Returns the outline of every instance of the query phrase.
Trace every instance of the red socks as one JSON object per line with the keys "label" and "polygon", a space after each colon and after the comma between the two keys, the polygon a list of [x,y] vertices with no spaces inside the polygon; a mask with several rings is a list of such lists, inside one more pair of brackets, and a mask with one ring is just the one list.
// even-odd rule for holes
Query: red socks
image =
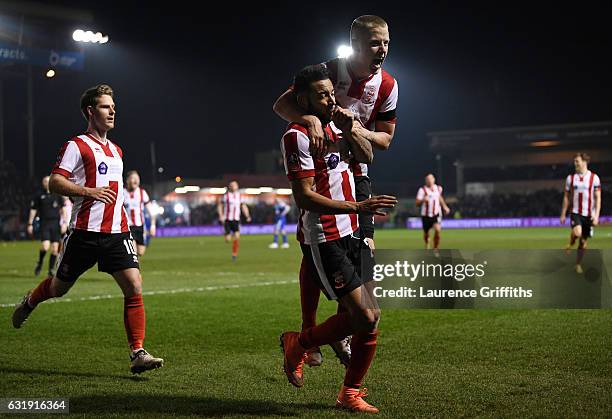
{"label": "red socks", "polygon": [[353,388],[359,388],[373,360],[376,350],[378,330],[371,332],[362,332],[354,334],[351,343],[351,361],[345,375],[344,384],[345,386]]}
{"label": "red socks", "polygon": [[132,350],[136,350],[142,348],[145,335],[145,325],[146,323],[144,305],[142,295],[140,294],[133,296],[124,298],[124,323],[129,344]]}
{"label": "red socks", "polygon": [[32,309],[40,303],[53,297],[50,293],[50,288],[53,277],[49,276],[39,283],[39,284],[32,292],[28,300],[28,303]]}
{"label": "red socks", "polygon": [[308,264],[305,258],[302,258],[299,280],[300,282],[300,292],[302,316],[302,331],[315,326],[316,326],[316,314],[318,306],[320,294],[320,290],[316,280],[317,273],[313,271],[312,266]]}
{"label": "red socks", "polygon": [[353,328],[351,325],[350,317],[348,313],[345,312],[337,314],[329,318],[321,324],[302,331],[299,336],[298,339],[300,343],[305,349],[309,349],[338,341],[352,334]]}
{"label": "red socks", "polygon": [[440,241],[440,235],[437,231],[436,233],[434,233],[433,243],[433,247],[434,249],[438,249]]}
{"label": "red socks", "polygon": [[238,255],[239,245],[239,240],[237,239],[232,242],[232,256],[236,256]]}

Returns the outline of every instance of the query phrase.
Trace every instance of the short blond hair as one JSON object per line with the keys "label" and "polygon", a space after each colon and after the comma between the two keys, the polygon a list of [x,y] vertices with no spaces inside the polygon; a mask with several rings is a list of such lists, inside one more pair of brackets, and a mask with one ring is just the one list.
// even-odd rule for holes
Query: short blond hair
{"label": "short blond hair", "polygon": [[82,113],[86,120],[90,120],[87,111],[87,107],[91,106],[94,107],[97,105],[97,100],[100,96],[104,95],[108,95],[113,98],[114,93],[112,88],[106,84],[99,84],[88,89],[82,94],[80,104]]}
{"label": "short blond hair", "polygon": [[387,22],[382,18],[378,16],[374,15],[364,15],[355,19],[352,23],[350,31],[350,37],[352,42],[358,40],[364,33],[368,33],[371,29],[375,28],[388,27]]}

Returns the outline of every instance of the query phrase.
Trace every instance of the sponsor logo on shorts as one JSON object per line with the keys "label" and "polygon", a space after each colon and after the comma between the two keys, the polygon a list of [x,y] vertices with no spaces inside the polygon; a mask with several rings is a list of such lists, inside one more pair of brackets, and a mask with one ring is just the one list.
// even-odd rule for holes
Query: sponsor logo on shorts
{"label": "sponsor logo on shorts", "polygon": [[342,271],[338,271],[333,274],[334,284],[335,282],[335,288],[338,289],[343,288],[345,285],[344,277]]}
{"label": "sponsor logo on shorts", "polygon": [[103,162],[101,162],[98,167],[98,171],[100,174],[105,175],[107,174],[108,168],[107,164]]}

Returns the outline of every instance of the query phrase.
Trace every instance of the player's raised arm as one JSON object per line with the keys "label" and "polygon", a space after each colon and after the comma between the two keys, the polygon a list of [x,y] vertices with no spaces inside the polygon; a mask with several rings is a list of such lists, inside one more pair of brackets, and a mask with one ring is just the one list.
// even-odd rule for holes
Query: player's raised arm
{"label": "player's raised arm", "polygon": [[276,114],[287,122],[294,122],[304,126],[307,130],[308,136],[311,142],[312,151],[315,156],[323,155],[325,151],[325,138],[321,122],[316,116],[308,114],[298,103],[296,96],[292,89],[289,89],[281,95],[273,105],[273,109]]}
{"label": "player's raised arm", "polygon": [[373,160],[373,154],[372,145],[368,139],[363,134],[363,130],[361,130],[361,124],[355,118],[351,111],[337,107],[336,107],[333,114],[333,122],[342,132],[344,137],[347,141],[356,161],[359,163],[371,164]]}

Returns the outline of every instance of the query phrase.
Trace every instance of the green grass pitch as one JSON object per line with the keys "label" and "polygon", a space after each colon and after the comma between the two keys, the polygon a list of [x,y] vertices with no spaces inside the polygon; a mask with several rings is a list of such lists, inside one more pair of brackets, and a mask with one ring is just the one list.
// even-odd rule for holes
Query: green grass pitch
{"label": "green grass pitch", "polygon": [[[219,236],[154,240],[142,262],[148,330],[145,348],[166,360],[166,367],[134,377],[129,372],[128,353],[122,320],[123,300],[113,279],[92,269],[83,276],[62,302],[47,302],[38,307],[21,330],[14,330],[10,324],[13,303],[38,282],[32,275],[38,242],[0,243],[0,366],[0,397],[69,397],[72,415],[153,417],[158,416],[244,416],[346,417],[352,415],[334,410],[334,403],[344,372],[329,348],[323,348],[325,359],[320,368],[305,368],[306,387],[297,389],[288,384],[283,372],[277,336],[284,330],[296,330],[300,323],[297,279],[300,259],[299,247],[293,244],[290,250],[268,250],[269,236],[243,236],[238,263],[230,262],[230,248]],[[386,310],[382,315],[378,352],[365,383],[371,395],[366,399],[380,408],[383,416],[392,418],[422,416],[453,417],[612,417],[612,310]],[[569,229],[443,231],[442,246],[448,248],[562,248],[566,242]],[[421,231],[377,231],[377,248],[421,248]],[[598,227],[589,246],[612,249],[612,227]],[[323,319],[335,310],[335,304],[322,300],[318,318]]]}

